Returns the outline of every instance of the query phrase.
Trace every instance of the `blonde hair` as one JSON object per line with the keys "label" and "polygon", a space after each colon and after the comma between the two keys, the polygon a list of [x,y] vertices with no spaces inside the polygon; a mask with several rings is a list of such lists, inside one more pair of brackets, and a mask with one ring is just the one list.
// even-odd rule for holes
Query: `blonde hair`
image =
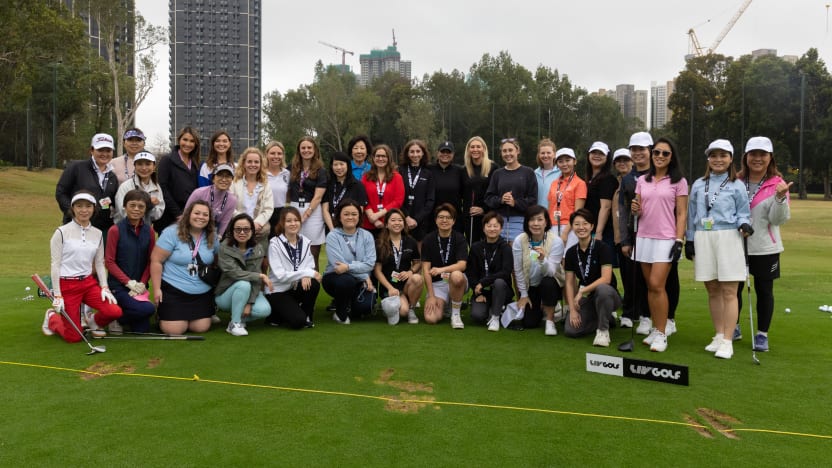
{"label": "blonde hair", "polygon": [[557,147],[553,140],[547,138],[543,138],[538,145],[538,150],[536,158],[537,163],[539,167],[543,166],[539,156],[540,150],[543,147],[552,147],[554,153],[557,151]]}
{"label": "blonde hair", "polygon": [[493,162],[489,157],[488,148],[483,138],[479,136],[475,136],[470,138],[466,144],[464,155],[464,166],[469,177],[473,177],[475,174],[473,164],[470,155],[470,145],[477,140],[483,147],[483,156],[480,173],[482,177],[488,177],[491,170],[491,166]]}
{"label": "blonde hair", "polygon": [[265,184],[267,180],[267,162],[263,152],[259,149],[255,147],[248,147],[240,155],[237,166],[235,169],[235,174],[234,181],[244,179],[245,175],[245,161],[248,155],[253,153],[258,155],[260,160],[260,169],[257,175],[257,181],[261,183]]}
{"label": "blonde hair", "polygon": [[[279,141],[272,141],[267,144],[264,150],[264,155],[268,155],[269,151],[274,147],[279,147],[283,152],[283,156],[280,169],[285,169],[288,167],[286,161],[286,152],[285,147],[283,143]],[[265,157],[268,159],[268,156]],[[268,160],[267,163],[268,165]]]}

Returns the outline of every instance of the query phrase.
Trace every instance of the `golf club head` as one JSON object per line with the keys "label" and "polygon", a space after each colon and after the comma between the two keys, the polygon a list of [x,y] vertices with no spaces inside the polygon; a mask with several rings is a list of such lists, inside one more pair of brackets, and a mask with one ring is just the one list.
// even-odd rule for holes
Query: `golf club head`
{"label": "golf club head", "polygon": [[102,345],[100,346],[94,346],[90,345],[90,352],[89,352],[85,354],[90,355],[98,353],[105,353],[106,351],[106,347]]}
{"label": "golf club head", "polygon": [[757,352],[753,352],[752,356],[753,362],[757,365],[761,365],[761,363],[759,359],[757,358],[756,353]]}
{"label": "golf club head", "polygon": [[618,350],[624,352],[632,352],[634,349],[634,342],[632,339],[628,341],[623,343],[622,343],[618,346]]}

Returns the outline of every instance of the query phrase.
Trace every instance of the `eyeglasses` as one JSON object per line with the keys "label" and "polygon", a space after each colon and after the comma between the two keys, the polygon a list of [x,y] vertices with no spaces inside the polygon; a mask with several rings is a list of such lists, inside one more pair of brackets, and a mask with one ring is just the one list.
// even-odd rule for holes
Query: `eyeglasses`
{"label": "eyeglasses", "polygon": [[654,156],[660,156],[667,157],[671,156],[672,152],[671,151],[654,149],[652,152],[653,157]]}
{"label": "eyeglasses", "polygon": [[244,228],[233,228],[233,232],[236,234],[247,234],[251,232],[252,231],[251,228],[246,227]]}
{"label": "eyeglasses", "polygon": [[446,215],[440,215],[436,217],[437,220],[444,221],[452,220],[454,219],[450,216]]}
{"label": "eyeglasses", "polygon": [[382,154],[376,154],[375,153],[374,158],[387,158],[389,157],[385,154],[381,153]]}

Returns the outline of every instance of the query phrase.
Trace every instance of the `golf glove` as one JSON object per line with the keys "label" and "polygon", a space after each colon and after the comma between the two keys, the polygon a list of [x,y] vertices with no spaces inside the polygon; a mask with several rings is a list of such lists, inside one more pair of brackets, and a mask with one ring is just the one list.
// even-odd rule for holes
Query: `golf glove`
{"label": "golf glove", "polygon": [[743,234],[746,236],[750,236],[754,234],[754,230],[751,225],[747,223],[743,223],[743,224],[739,226],[738,230]]}
{"label": "golf glove", "polygon": [[111,304],[115,304],[117,303],[116,299],[107,287],[101,289],[101,300],[104,301],[108,302]]}
{"label": "golf glove", "polygon": [[676,240],[670,252],[669,259],[674,263],[680,260],[683,248],[683,244],[682,241]]}
{"label": "golf glove", "polygon": [[64,302],[63,298],[59,297],[55,297],[53,301],[52,305],[55,310],[60,313],[60,311],[64,309]]}
{"label": "golf glove", "polygon": [[688,260],[692,260],[695,256],[695,249],[694,242],[692,241],[687,241],[685,244],[685,256]]}
{"label": "golf glove", "polygon": [[130,295],[133,296],[142,294],[147,290],[144,284],[135,280],[130,280],[126,285],[132,294]]}

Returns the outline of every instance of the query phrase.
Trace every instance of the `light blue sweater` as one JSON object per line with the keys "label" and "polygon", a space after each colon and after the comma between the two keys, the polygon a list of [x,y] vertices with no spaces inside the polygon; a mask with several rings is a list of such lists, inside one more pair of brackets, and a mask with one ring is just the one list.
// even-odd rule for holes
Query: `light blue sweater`
{"label": "light blue sweater", "polygon": [[[750,211],[746,186],[739,180],[729,181],[720,190],[720,185],[727,179],[728,173],[710,175],[707,196],[705,192],[706,180],[702,178],[697,179],[690,190],[686,236],[689,241],[694,240],[694,232],[705,230],[702,223],[702,219],[708,217],[713,218],[713,226],[711,230],[721,230],[738,229],[740,225],[746,223],[750,224]],[[716,192],[719,192],[709,213],[707,207]]]}
{"label": "light blue sweater", "polygon": [[349,274],[359,279],[366,279],[373,270],[376,259],[375,243],[372,234],[361,228],[351,235],[344,233],[341,228],[337,228],[326,235],[326,250],[328,262],[325,273],[334,272],[336,262],[341,262],[349,265]]}

